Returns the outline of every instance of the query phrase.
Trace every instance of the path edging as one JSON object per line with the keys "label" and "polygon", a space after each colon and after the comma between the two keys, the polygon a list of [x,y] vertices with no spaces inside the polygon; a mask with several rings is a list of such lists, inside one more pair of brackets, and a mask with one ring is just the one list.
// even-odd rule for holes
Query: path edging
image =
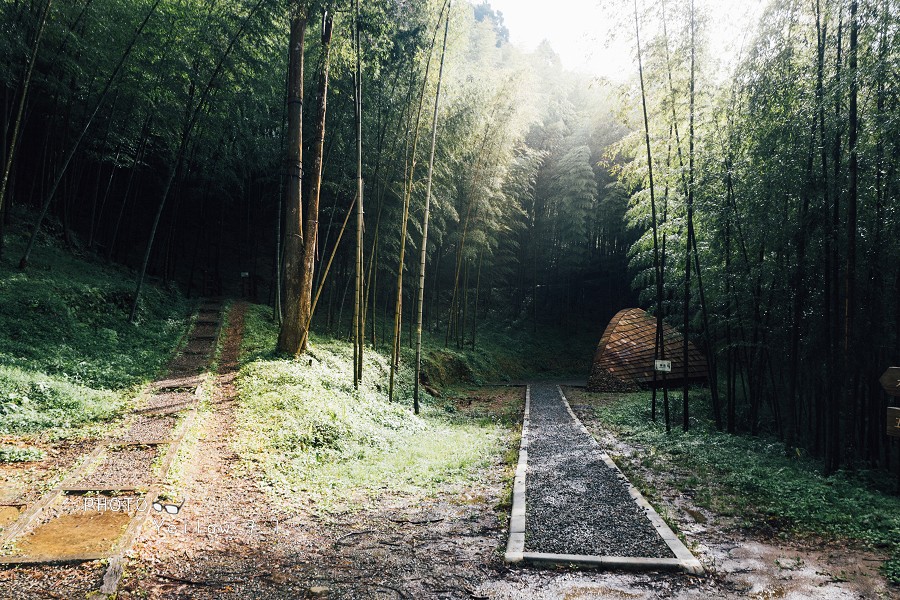
{"label": "path edging", "polygon": [[527,452],[528,443],[527,436],[530,417],[530,385],[526,385],[526,392],[524,412],[519,454],[514,480],[511,515],[509,531],[509,538],[504,558],[507,563],[520,563],[524,557],[525,531]]}
{"label": "path edging", "polygon": [[607,564],[623,568],[659,568],[651,565],[658,563],[679,569],[692,574],[702,574],[704,570],[699,560],[694,556],[665,522],[654,508],[631,482],[609,455],[601,449],[599,443],[573,411],[561,387],[556,385],[558,392],[566,408],[578,427],[586,434],[606,465],[618,473],[635,503],[642,509],[660,536],[675,556],[675,559],[651,559],[636,557],[600,557],[601,561],[607,558]]}
{"label": "path edging", "polygon": [[697,575],[704,573],[703,567],[656,511],[609,456],[573,411],[561,387],[557,385],[557,391],[567,410],[577,426],[584,432],[606,465],[616,471],[635,503],[640,507],[675,558],[661,558],[585,555],[525,552],[526,490],[528,431],[530,420],[530,397],[531,387],[529,383],[526,387],[526,397],[519,455],[514,482],[508,544],[504,556],[505,563],[515,564],[524,562],[541,565],[562,565],[577,564],[610,569],[641,570],[678,570]]}

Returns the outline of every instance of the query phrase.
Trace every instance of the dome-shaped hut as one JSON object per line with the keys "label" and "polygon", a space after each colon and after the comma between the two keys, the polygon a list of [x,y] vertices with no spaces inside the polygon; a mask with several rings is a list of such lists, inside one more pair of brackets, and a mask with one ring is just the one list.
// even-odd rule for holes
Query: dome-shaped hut
{"label": "dome-shaped hut", "polygon": [[[633,391],[649,387],[653,382],[656,326],[656,319],[640,308],[630,308],[619,311],[609,323],[597,347],[587,388],[592,391]],[[666,373],[666,386],[671,387],[683,384],[685,373],[683,362],[683,337],[681,333],[664,323],[663,332],[665,359],[671,361],[671,372]],[[687,377],[689,381],[704,381],[707,377],[707,364],[704,356],[689,341],[688,353]],[[662,377],[658,376],[656,385],[662,385]]]}

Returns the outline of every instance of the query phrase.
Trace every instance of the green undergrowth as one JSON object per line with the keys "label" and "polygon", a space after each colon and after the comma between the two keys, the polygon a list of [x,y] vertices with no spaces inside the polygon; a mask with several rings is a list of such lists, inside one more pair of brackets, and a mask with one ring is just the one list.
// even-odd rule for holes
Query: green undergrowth
{"label": "green undergrowth", "polygon": [[[717,432],[709,423],[700,420],[687,434],[680,429],[680,416],[673,421],[672,434],[666,435],[662,421],[654,424],[650,418],[650,394],[640,393],[617,396],[586,394],[601,422],[612,429],[619,438],[640,449],[638,456],[624,457],[623,467],[639,477],[642,469],[651,469],[656,477],[664,477],[683,493],[689,493],[698,505],[735,517],[746,526],[785,537],[812,534],[827,538],[852,540],[872,549],[890,554],[891,558],[883,565],[883,572],[892,583],[900,585],[900,497],[893,493],[886,478],[880,474],[839,472],[825,477],[820,463],[796,454],[788,456],[782,443],[771,439]],[[698,405],[695,415],[703,411]]]}
{"label": "green undergrowth", "polygon": [[268,307],[254,306],[247,313],[241,370],[237,379],[241,398],[238,444],[240,453],[258,468],[261,480],[290,505],[311,499],[318,509],[344,508],[363,505],[381,491],[428,494],[447,486],[464,486],[476,480],[481,469],[502,459],[514,425],[510,420],[490,415],[465,415],[457,411],[453,402],[423,394],[421,415],[412,413],[412,354],[405,354],[397,379],[394,402],[388,400],[388,359],[382,354],[367,349],[363,384],[356,391],[352,379],[353,349],[350,343],[312,334],[308,353],[295,360],[273,354],[277,332]]}
{"label": "green undergrowth", "polygon": [[[492,312],[479,327],[475,347],[471,346],[471,327],[467,328],[466,343],[460,349],[454,340],[447,341],[444,331],[423,331],[422,377],[431,386],[441,389],[450,386],[561,378],[573,378],[586,379],[596,345],[602,333],[602,326],[589,323],[574,330],[543,324],[536,331],[529,322],[511,321]],[[375,324],[380,352],[388,353],[393,319],[385,320],[378,314]],[[404,352],[413,352],[405,322],[402,340]],[[318,332],[326,331],[324,321],[316,320],[313,329]],[[373,323],[367,323],[367,330],[371,332]]]}
{"label": "green undergrowth", "polygon": [[0,463],[6,462],[10,463],[17,462],[28,462],[42,460],[45,456],[45,452],[39,448],[31,447],[23,447],[7,445],[0,445]]}
{"label": "green undergrowth", "polygon": [[429,349],[423,353],[423,370],[428,381],[434,385],[442,387],[459,383],[484,383],[560,377],[575,377],[586,378],[590,368],[590,360],[599,337],[585,332],[572,334],[550,328],[534,333],[528,327],[518,328],[511,324],[489,326],[480,332],[475,348],[457,349],[453,342],[446,348],[442,336],[426,336],[425,343]]}
{"label": "green undergrowth", "polygon": [[185,329],[187,302],[175,291],[145,286],[134,325],[127,320],[134,288],[134,274],[126,269],[72,256],[51,239],[45,238],[35,247],[28,270],[20,271],[15,263],[24,249],[24,236],[14,228],[9,234],[0,267],[0,434],[21,434],[52,430],[56,434],[65,435],[80,426],[105,421],[119,414],[138,386],[154,377],[164,365]]}

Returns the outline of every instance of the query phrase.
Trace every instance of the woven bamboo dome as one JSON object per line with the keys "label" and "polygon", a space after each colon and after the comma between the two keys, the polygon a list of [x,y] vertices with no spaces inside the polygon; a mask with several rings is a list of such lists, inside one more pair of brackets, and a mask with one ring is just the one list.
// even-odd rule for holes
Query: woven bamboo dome
{"label": "woven bamboo dome", "polygon": [[[624,391],[641,389],[650,386],[653,380],[656,319],[638,307],[620,310],[609,323],[597,347],[587,388],[592,391]],[[681,333],[664,323],[663,328],[665,359],[672,361],[672,371],[666,374],[666,383],[669,387],[682,384],[685,376],[683,362],[683,337]],[[704,356],[689,341],[687,377],[689,381],[701,381],[707,378],[707,364]],[[661,376],[656,382],[661,385]]]}

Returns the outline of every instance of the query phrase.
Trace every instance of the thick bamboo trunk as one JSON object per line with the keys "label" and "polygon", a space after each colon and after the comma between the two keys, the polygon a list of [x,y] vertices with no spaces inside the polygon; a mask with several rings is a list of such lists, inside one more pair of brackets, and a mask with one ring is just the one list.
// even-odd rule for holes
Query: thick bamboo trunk
{"label": "thick bamboo trunk", "polygon": [[859,75],[858,64],[858,0],[851,0],[850,5],[850,36],[848,58],[848,65],[850,73],[848,146],[849,145],[847,235],[846,271],[845,269],[844,329],[843,350],[847,369],[846,373],[850,384],[845,398],[851,421],[849,430],[852,436],[860,412],[857,395],[858,367],[855,354],[856,320],[856,280],[857,258],[858,194],[858,165],[859,161],[858,142],[859,127],[858,108]]}
{"label": "thick bamboo trunk", "polygon": [[357,175],[357,220],[355,288],[354,323],[354,387],[357,388],[362,378],[365,334],[364,329],[363,292],[363,276],[364,196],[364,185],[362,171],[362,112],[361,53],[359,33],[359,1],[356,0],[354,16],[354,43],[356,63],[355,67],[355,93],[356,143]]}
{"label": "thick bamboo trunk", "polygon": [[684,372],[683,389],[683,409],[682,414],[684,431],[688,431],[690,426],[689,415],[688,348],[688,342],[690,330],[690,324],[691,266],[691,242],[694,236],[693,217],[694,183],[694,137],[695,103],[695,29],[694,1],[690,2],[690,36],[691,40],[689,118],[689,160],[688,177],[689,183],[687,201],[687,226],[684,292],[683,365]]}
{"label": "thick bamboo trunk", "polygon": [[[828,399],[828,415],[826,420],[825,471],[830,474],[839,468],[842,460],[841,443],[841,401],[843,385],[843,376],[846,366],[840,347],[841,316],[840,311],[840,261],[839,236],[841,193],[841,127],[835,127],[835,134],[832,142],[832,162],[833,170],[832,185],[831,222],[827,238],[831,247],[829,271],[830,288],[826,295],[827,330],[830,342],[826,347],[831,356],[831,365],[828,371],[829,384]],[[841,9],[838,24],[836,46],[836,57],[834,83],[835,95],[834,115],[835,123],[841,123],[841,92],[843,13]]]}
{"label": "thick bamboo trunk", "polygon": [[327,13],[324,20],[321,42],[322,65],[318,85],[318,100],[316,118],[316,128],[310,154],[311,171],[309,175],[305,215],[304,244],[300,288],[299,310],[301,342],[297,354],[306,351],[312,314],[312,285],[314,277],[315,261],[318,248],[317,240],[319,208],[325,133],[330,56],[333,19],[331,14]]}
{"label": "thick bamboo trunk", "polygon": [[301,5],[296,8],[291,20],[289,47],[289,64],[287,106],[288,121],[287,130],[287,153],[286,157],[287,183],[285,190],[285,223],[283,261],[284,307],[277,347],[280,352],[296,355],[300,352],[302,341],[301,315],[303,232],[302,184],[303,176],[302,153],[302,131],[304,59],[304,44],[308,16],[305,6]]}

